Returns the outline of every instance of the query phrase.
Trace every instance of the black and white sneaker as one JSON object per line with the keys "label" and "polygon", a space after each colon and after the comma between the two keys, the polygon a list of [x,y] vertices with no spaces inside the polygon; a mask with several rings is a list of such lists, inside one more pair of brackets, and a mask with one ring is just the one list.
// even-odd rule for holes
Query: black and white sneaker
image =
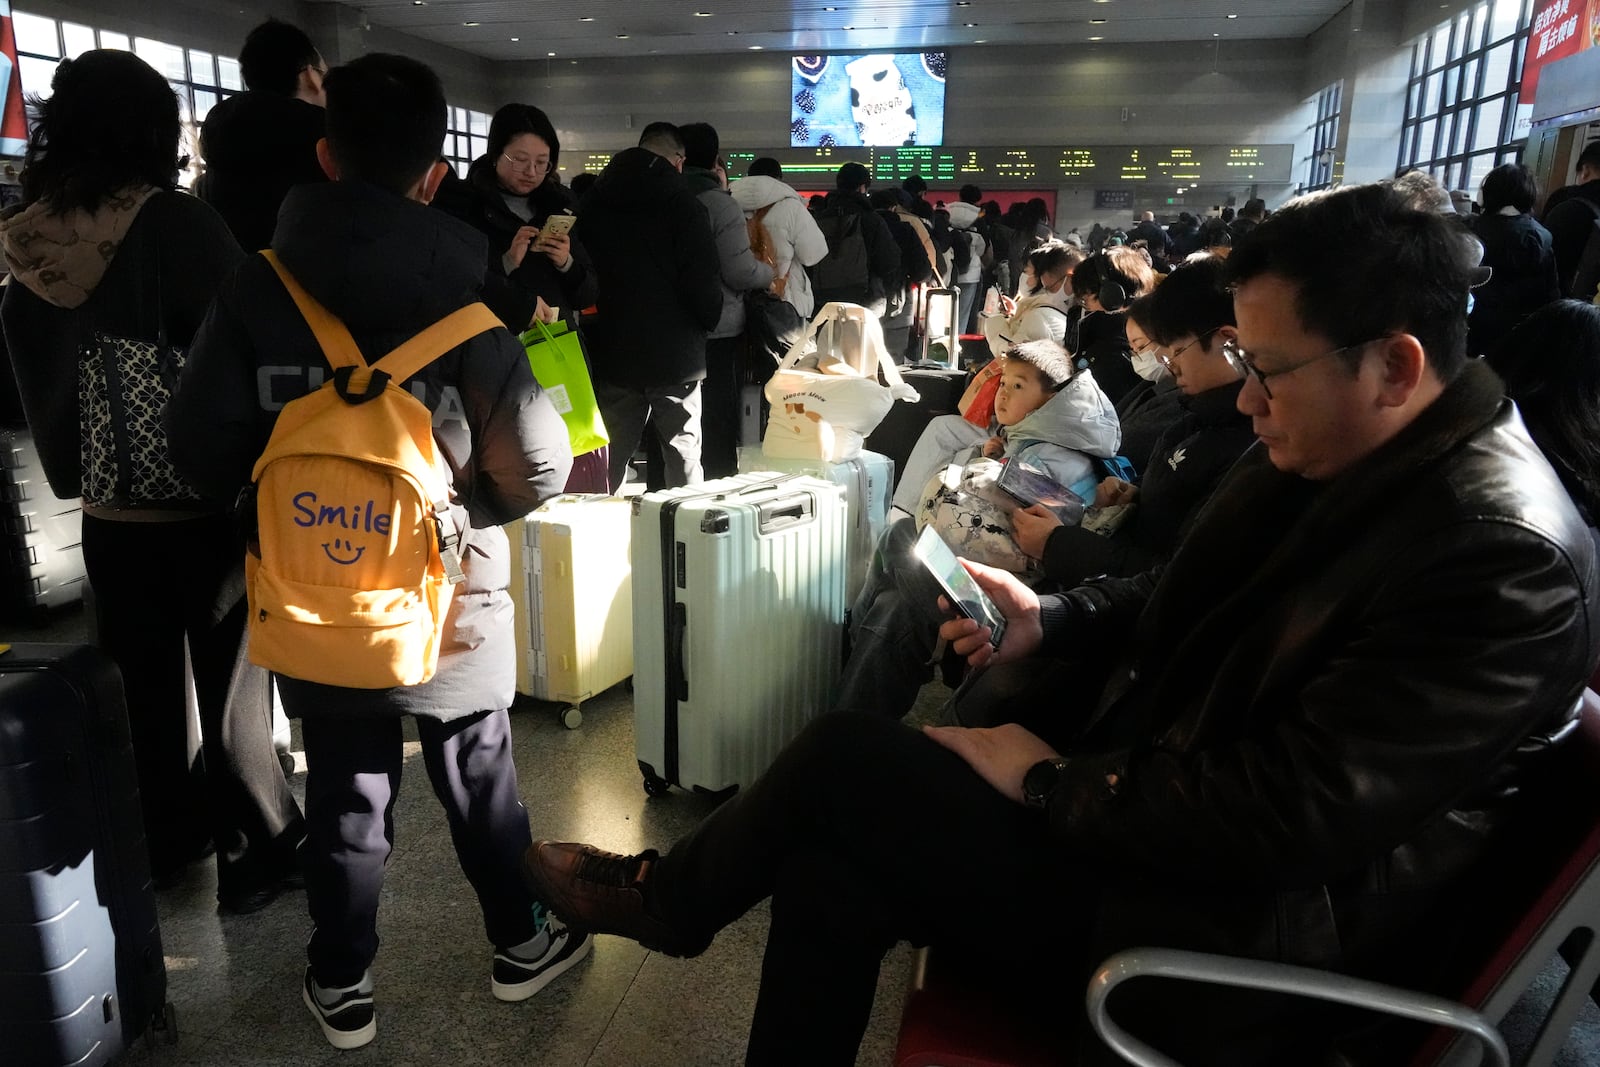
{"label": "black and white sneaker", "polygon": [[537,993],[587,955],[592,945],[592,935],[573,930],[551,915],[537,936],[522,946],[495,949],[492,972],[492,993],[498,1000],[509,1002],[523,1001]]}
{"label": "black and white sneaker", "polygon": [[355,1049],[370,1043],[377,1033],[373,1000],[373,986],[370,971],[364,974],[360,982],[350,987],[329,989],[316,984],[309,965],[305,971],[302,993],[304,1002],[318,1022],[329,1043],[341,1050]]}

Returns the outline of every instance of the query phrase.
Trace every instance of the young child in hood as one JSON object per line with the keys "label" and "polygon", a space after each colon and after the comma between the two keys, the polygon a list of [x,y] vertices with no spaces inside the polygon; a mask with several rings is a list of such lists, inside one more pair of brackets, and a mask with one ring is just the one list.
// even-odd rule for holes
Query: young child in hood
{"label": "young child in hood", "polygon": [[1017,345],[1006,352],[1001,361],[1002,387],[996,398],[995,418],[986,430],[957,415],[938,416],[929,422],[905,464],[892,505],[907,515],[916,515],[928,480],[952,463],[965,463],[980,456],[1008,459],[1021,456],[1059,483],[1089,500],[1097,480],[1093,460],[1115,457],[1120,444],[1120,425],[1111,403],[1090,374],[1078,372],[1064,348],[1052,341],[1040,340]]}

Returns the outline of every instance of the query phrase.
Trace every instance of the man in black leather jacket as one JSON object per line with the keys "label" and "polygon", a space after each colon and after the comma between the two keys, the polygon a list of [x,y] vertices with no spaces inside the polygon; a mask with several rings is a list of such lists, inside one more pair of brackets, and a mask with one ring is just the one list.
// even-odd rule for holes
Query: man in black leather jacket
{"label": "man in black leather jacket", "polygon": [[[1490,369],[1464,359],[1465,313],[1472,262],[1449,219],[1413,210],[1385,183],[1311,196],[1276,213],[1233,252],[1238,337],[1228,356],[1251,373],[1238,399],[1261,441],[1226,476],[1161,574],[1099,582],[1041,599],[1005,573],[971,568],[1009,621],[998,651],[971,620],[950,620],[941,631],[972,665],[1074,654],[1085,672],[1038,735],[1019,726],[910,729],[872,716],[828,716],[811,725],[762,778],[666,853],[613,858],[584,847],[536,841],[526,864],[531,881],[565,919],[681,954],[697,952],[727,923],[770,894],[772,920],[749,1062],[851,1063],[869,1013],[879,959],[899,939],[978,957],[973,972],[1053,999],[1065,1047],[1078,1031],[1084,977],[1109,952],[1145,943],[1217,951],[1406,981],[1433,959],[1464,899],[1482,899],[1499,847],[1528,826],[1523,794],[1566,725],[1597,658],[1596,558],[1587,529]],[[1315,1063],[1328,1033],[1280,1000],[1152,983],[1118,992],[1118,1019],[1183,1063]],[[1071,1062],[1105,1062],[1103,1048]]]}

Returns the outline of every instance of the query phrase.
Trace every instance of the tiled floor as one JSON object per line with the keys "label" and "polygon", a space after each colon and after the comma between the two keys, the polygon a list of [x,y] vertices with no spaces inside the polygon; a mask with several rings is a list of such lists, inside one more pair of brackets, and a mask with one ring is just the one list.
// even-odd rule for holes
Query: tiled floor
{"label": "tiled floor", "polygon": [[[389,1065],[536,1064],[540,1067],[702,1067],[740,1063],[758,984],[768,918],[764,905],[723,932],[705,955],[688,961],[663,957],[617,937],[598,937],[591,956],[534,998],[516,1006],[496,1001],[489,992],[489,951],[474,898],[458,867],[441,810],[433,797],[413,739],[396,811],[396,839],[378,922],[382,944],[374,968],[379,1034],[367,1049],[340,1053],[327,1045],[299,998],[305,941],[310,929],[303,893],[288,894],[254,916],[226,916],[216,913],[214,868],[209,862],[192,866],[184,880],[158,897],[171,1000],[177,1012],[178,1043],[137,1047],[125,1062],[140,1065]],[[535,836],[587,840],[621,852],[668,844],[691,827],[713,807],[707,798],[678,791],[647,799],[635,764],[630,693],[620,686],[585,705],[580,729],[563,729],[551,704],[515,708],[513,726],[521,788]],[[913,958],[903,945],[885,960],[875,1012],[858,1063],[878,1067],[889,1063]],[[68,613],[43,630],[12,631],[14,640],[83,640],[82,613]],[[304,773],[293,779],[297,793],[303,793]]]}
{"label": "tiled floor", "polygon": [[[341,1053],[328,1046],[299,999],[304,944],[310,927],[301,893],[288,894],[254,916],[222,916],[216,912],[214,868],[203,862],[158,898],[172,1003],[177,1012],[178,1043],[136,1047],[124,1061],[137,1067],[333,1064],[409,1067],[511,1063],[555,1067],[706,1067],[740,1063],[757,989],[768,918],[764,905],[724,931],[705,955],[688,961],[662,957],[616,937],[599,937],[590,957],[537,996],[519,1005],[500,1004],[489,993],[489,955],[474,899],[456,864],[444,820],[418,761],[408,766],[396,808],[396,840],[380,913],[381,948],[374,969],[379,1035],[366,1049]],[[621,852],[667,844],[712,810],[709,799],[678,791],[650,800],[643,791],[634,758],[630,693],[619,687],[584,705],[582,728],[570,731],[560,726],[554,705],[531,704],[514,709],[513,726],[521,789],[536,836],[587,840]],[[889,1065],[912,966],[912,952],[902,944],[884,961],[873,1016],[856,1063],[865,1067]],[[1513,1049],[1526,1048],[1566,971],[1558,958],[1503,1025]],[[1600,1011],[1587,1002],[1555,1067],[1600,1065]],[[81,641],[87,628],[82,613],[66,613],[41,628],[0,625],[0,640]],[[932,719],[947,690],[931,682],[910,719]],[[408,729],[408,762],[418,755],[414,729]],[[297,793],[303,792],[304,774],[293,778]]]}
{"label": "tiled floor", "polygon": [[[299,998],[308,925],[303,894],[289,894],[255,916],[219,916],[214,908],[214,872],[207,863],[195,866],[182,884],[161,894],[159,902],[172,1001],[178,1011],[179,1045],[140,1053],[130,1061],[142,1064],[311,1064],[329,1062],[401,1065],[528,1063],[544,1067],[739,1064],[759,978],[768,915],[762,907],[724,932],[705,955],[689,962],[660,956],[619,938],[598,937],[591,957],[533,999],[516,1006],[500,1003],[489,994],[489,950],[474,897],[460,873],[441,811],[428,786],[413,740],[396,813],[396,839],[379,916],[382,945],[374,969],[380,1036],[366,1049],[344,1054],[328,1048]],[[621,852],[666,844],[694,825],[712,806],[706,798],[675,791],[667,797],[647,799],[634,763],[631,700],[623,687],[585,705],[583,727],[566,731],[550,705],[530,705],[513,713],[517,765],[535,835],[593,841]],[[884,965],[878,1008],[859,1063],[888,1064],[910,967],[910,950],[901,948]]]}

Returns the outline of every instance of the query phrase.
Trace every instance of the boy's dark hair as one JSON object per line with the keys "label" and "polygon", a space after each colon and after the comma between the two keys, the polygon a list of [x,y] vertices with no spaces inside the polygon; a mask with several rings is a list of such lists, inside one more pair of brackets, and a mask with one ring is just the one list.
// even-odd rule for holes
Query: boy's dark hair
{"label": "boy's dark hair", "polygon": [[491,165],[504,153],[512,140],[523,134],[532,134],[546,142],[550,151],[550,166],[545,180],[558,173],[560,142],[553,124],[544,111],[533,105],[511,103],[503,106],[496,111],[490,123],[486,153]]}
{"label": "boy's dark hair", "polygon": [[[1207,255],[1187,262],[1173,270],[1150,296],[1150,310],[1140,320],[1153,340],[1164,346],[1171,346],[1180,338],[1191,336],[1200,338],[1221,326],[1236,324],[1231,291],[1228,287],[1225,259]],[[1201,347],[1211,350],[1211,338],[1206,338]]]}
{"label": "boy's dark hair", "polygon": [[358,179],[403,196],[435,163],[446,131],[446,101],[440,80],[431,68],[417,60],[396,54],[372,53],[330,71],[326,79],[327,105],[326,127],[329,148],[343,179]]}
{"label": "boy's dark hair", "polygon": [[904,179],[900,186],[905,190],[915,196],[926,192],[927,186],[926,181],[918,175],[913,174]]}
{"label": "boy's dark hair", "polygon": [[648,124],[641,132],[638,146],[667,158],[676,155],[685,154],[683,141],[677,126],[671,123],[658,121]]}
{"label": "boy's dark hair", "polygon": [[1071,355],[1061,345],[1052,340],[1040,339],[1015,345],[1003,352],[1003,358],[1028,364],[1035,369],[1043,386],[1049,391],[1060,391],[1072,377],[1074,372]]}
{"label": "boy's dark hair", "polygon": [[598,179],[598,175],[590,172],[583,172],[573,177],[569,184],[569,189],[575,198],[582,198],[594,185]]}
{"label": "boy's dark hair", "polygon": [[305,31],[289,23],[271,17],[248,33],[238,57],[241,76],[248,90],[292,97],[296,91],[300,73],[309,66],[319,65],[322,57]]}
{"label": "boy's dark hair", "polygon": [[1587,145],[1580,154],[1576,163],[1577,168],[1589,167],[1595,169],[1600,169],[1600,141],[1594,141]]}
{"label": "boy's dark hair", "polygon": [[781,180],[783,173],[781,165],[774,157],[761,157],[752,161],[747,170],[747,176],[765,176]]}
{"label": "boy's dark hair", "polygon": [[704,121],[680,125],[677,129],[684,146],[685,162],[687,166],[708,170],[714,168],[720,149],[720,139],[714,127]]}
{"label": "boy's dark hair", "polygon": [[959,191],[959,200],[964,203],[977,204],[981,201],[982,195],[981,189],[977,185],[968,183],[962,186]]}
{"label": "boy's dark hair", "polygon": [[94,50],[61,62],[54,71],[50,98],[30,97],[29,105],[35,117],[20,180],[24,201],[45,201],[54,214],[76,209],[94,210],[114,192],[132,185],[172,189],[179,167],[178,150],[180,127],[178,99],[164,77],[136,55],[121,50]]}
{"label": "boy's dark hair", "polygon": [[1532,171],[1520,163],[1506,163],[1492,169],[1483,181],[1481,190],[1483,215],[1495,214],[1502,208],[1510,206],[1522,213],[1530,212],[1537,197],[1537,185]]}
{"label": "boy's dark hair", "polygon": [[[1385,181],[1305,195],[1279,210],[1235,245],[1226,267],[1231,287],[1265,274],[1278,275],[1298,288],[1294,309],[1302,326],[1338,346],[1355,345],[1396,332],[1408,332],[1421,342],[1428,361],[1442,382],[1452,381],[1466,363],[1467,296],[1477,274],[1469,249],[1477,246],[1458,216],[1417,209],[1395,182]],[[1361,350],[1343,356],[1352,369],[1361,363]]]}

